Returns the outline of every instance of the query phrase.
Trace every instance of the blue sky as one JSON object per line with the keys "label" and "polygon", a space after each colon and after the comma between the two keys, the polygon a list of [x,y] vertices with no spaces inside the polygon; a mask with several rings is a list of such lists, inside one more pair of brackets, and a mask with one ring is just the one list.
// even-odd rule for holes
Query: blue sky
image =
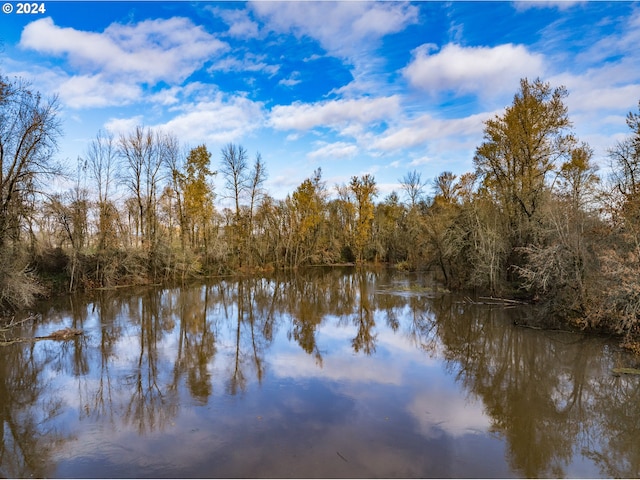
{"label": "blue sky", "polygon": [[482,141],[483,122],[509,106],[522,78],[540,78],[570,91],[566,101],[577,137],[593,147],[596,161],[605,169],[607,150],[629,133],[624,120],[628,111],[637,111],[640,90],[640,2],[400,2],[330,1],[246,2],[118,2],[45,2],[46,13],[20,15],[15,12],[0,15],[0,73],[27,78],[40,92],[59,94],[64,132],[59,155],[73,164],[101,127],[118,134],[139,125],[161,128],[176,135],[186,146],[208,145],[217,169],[221,147],[230,142],[242,144],[252,157],[260,151],[269,172],[267,186],[272,195],[281,199],[321,166],[328,186],[346,183],[352,175],[374,174],[380,190],[379,200],[395,189],[399,191],[399,179],[413,169],[429,180],[446,169],[458,174],[473,170],[473,151]]}

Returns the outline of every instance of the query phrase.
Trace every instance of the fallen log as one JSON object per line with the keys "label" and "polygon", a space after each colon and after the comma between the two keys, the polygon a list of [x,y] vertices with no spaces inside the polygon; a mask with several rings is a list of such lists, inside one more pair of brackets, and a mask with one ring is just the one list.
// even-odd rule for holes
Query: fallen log
{"label": "fallen log", "polygon": [[7,346],[15,343],[34,342],[44,340],[48,340],[65,341],[70,340],[74,338],[83,334],[84,332],[79,329],[67,327],[63,329],[55,331],[47,335],[43,336],[38,336],[29,338],[21,337],[6,341],[0,341],[0,346]]}
{"label": "fallen log", "polygon": [[63,329],[55,331],[48,335],[42,336],[34,337],[34,340],[44,340],[48,339],[55,340],[62,340],[62,341],[71,339],[82,334],[84,332],[80,329],[70,328],[68,327]]}
{"label": "fallen log", "polygon": [[510,299],[494,297],[477,297],[481,299],[488,300],[503,303],[512,304],[525,305],[528,303],[522,301]]}

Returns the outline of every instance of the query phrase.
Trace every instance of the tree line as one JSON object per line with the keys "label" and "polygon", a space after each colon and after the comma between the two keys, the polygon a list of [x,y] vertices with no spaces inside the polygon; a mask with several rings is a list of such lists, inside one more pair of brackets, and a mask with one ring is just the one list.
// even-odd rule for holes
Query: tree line
{"label": "tree line", "polygon": [[[447,287],[534,300],[543,306],[546,318],[584,328],[624,334],[629,341],[639,333],[640,284],[640,112],[627,114],[628,137],[609,148],[610,175],[600,177],[590,146],[575,137],[565,102],[568,91],[538,79],[522,79],[510,106],[484,124],[483,142],[475,149],[474,170],[458,176],[445,171],[429,182],[416,170],[399,179],[401,190],[381,198],[373,175],[352,176],[348,183],[328,188],[319,167],[283,200],[272,197],[266,189],[267,168],[259,152],[253,158],[243,146],[230,142],[221,149],[217,161],[204,144],[187,150],[172,133],[139,126],[118,136],[100,130],[79,159],[76,175],[65,175],[75,186],[62,193],[53,193],[49,182],[66,174],[54,158],[61,133],[57,98],[44,98],[23,81],[0,78],[0,302],[5,310],[23,307],[52,287],[69,290],[166,281],[206,275],[293,269],[309,265],[384,263],[406,270],[432,269]],[[212,179],[221,178],[224,187],[214,190]]]}

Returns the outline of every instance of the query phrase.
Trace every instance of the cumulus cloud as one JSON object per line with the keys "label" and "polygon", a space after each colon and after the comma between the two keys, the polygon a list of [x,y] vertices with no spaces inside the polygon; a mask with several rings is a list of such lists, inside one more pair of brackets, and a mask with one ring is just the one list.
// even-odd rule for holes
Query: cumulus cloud
{"label": "cumulus cloud", "polygon": [[168,106],[178,104],[180,101],[179,97],[183,91],[182,87],[174,86],[172,87],[163,89],[154,94],[149,97],[149,99],[152,103],[156,103],[164,106]]}
{"label": "cumulus cloud", "polygon": [[120,104],[124,104],[140,98],[142,92],[139,86],[125,82],[115,82],[105,79],[103,75],[98,74],[96,75],[81,75],[69,77],[61,81],[57,89],[61,99],[65,105],[74,108],[104,107],[109,105]]}
{"label": "cumulus cloud", "polygon": [[218,143],[233,141],[260,127],[263,122],[263,112],[261,103],[252,101],[244,97],[238,96],[226,98],[220,92],[213,99],[184,107],[183,111],[167,122],[155,127],[177,135],[182,141],[207,141]]}
{"label": "cumulus cloud", "polygon": [[399,96],[391,96],[387,97],[333,100],[309,104],[299,103],[283,106],[276,106],[272,109],[269,122],[271,126],[279,130],[308,130],[320,126],[335,128],[347,127],[352,122],[367,124],[379,121],[396,115],[400,111]]}
{"label": "cumulus cloud", "polygon": [[412,62],[403,70],[403,74],[414,87],[437,93],[445,91],[494,95],[513,89],[521,78],[542,76],[545,70],[544,57],[539,54],[532,53],[525,47],[521,45],[506,44],[493,47],[465,47],[455,44],[448,44],[436,52],[436,46],[432,44],[424,44],[414,50]]}
{"label": "cumulus cloud", "polygon": [[640,82],[621,85],[604,84],[596,81],[590,81],[586,78],[582,77],[566,75],[562,75],[551,79],[554,84],[561,84],[566,85],[570,93],[566,101],[572,112],[591,112],[598,116],[607,111],[630,109],[634,108],[635,100],[640,98]]}
{"label": "cumulus cloud", "polygon": [[67,57],[72,66],[87,74],[100,74],[111,78],[126,75],[129,82],[143,82],[155,84],[160,81],[172,83],[182,81],[199,68],[211,57],[226,50],[229,46],[205,31],[203,27],[194,25],[188,18],[177,18],[148,20],[135,24],[123,25],[114,22],[101,33],[65,28],[56,26],[52,18],[48,17],[29,23],[23,30],[20,41],[21,48],[36,50],[41,53]]}

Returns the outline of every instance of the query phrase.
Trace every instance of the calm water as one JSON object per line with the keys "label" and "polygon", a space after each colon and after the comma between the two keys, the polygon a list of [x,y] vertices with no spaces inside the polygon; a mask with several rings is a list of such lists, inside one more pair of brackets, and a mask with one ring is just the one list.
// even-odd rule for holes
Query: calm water
{"label": "calm water", "polygon": [[638,366],[606,339],[540,331],[513,326],[528,310],[471,304],[462,297],[439,293],[428,277],[333,269],[280,278],[225,279],[204,285],[169,289],[125,289],[101,292],[91,298],[73,297],[59,299],[41,308],[42,321],[19,332],[23,336],[43,335],[67,326],[84,329],[85,335],[69,342],[43,341],[0,347],[0,476],[19,477],[489,477],[640,477],[640,376],[612,375],[612,368]]}

